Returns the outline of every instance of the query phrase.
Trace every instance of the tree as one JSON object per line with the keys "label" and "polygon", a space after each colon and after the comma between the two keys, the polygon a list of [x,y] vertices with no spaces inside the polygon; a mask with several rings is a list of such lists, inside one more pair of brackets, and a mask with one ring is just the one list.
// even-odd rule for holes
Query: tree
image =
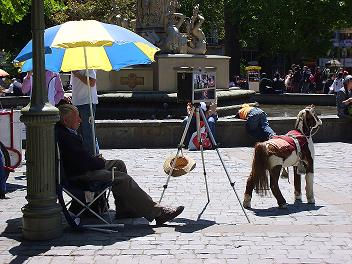
{"label": "tree", "polygon": [[89,19],[93,19],[108,23],[112,23],[116,15],[120,15],[124,18],[130,20],[135,18],[135,0],[88,0],[84,1],[76,0],[67,0],[66,3],[66,8],[56,13],[50,17],[53,24],[60,24],[72,20]]}
{"label": "tree", "polygon": [[[193,7],[199,3],[201,12],[205,18],[203,29],[208,36],[212,30],[217,29],[220,38],[224,39],[225,49],[225,55],[231,56],[230,67],[230,74],[239,74],[240,69],[241,49],[246,48],[252,48],[258,50],[258,56],[261,63],[269,66],[272,64],[271,60],[279,54],[288,58],[288,62],[298,62],[302,58],[314,58],[325,55],[331,45],[332,31],[351,26],[352,0],[309,0],[303,1],[287,0],[181,0],[181,12],[188,16],[192,14]],[[92,19],[113,23],[113,18],[118,14],[129,20],[135,18],[136,0],[45,0],[46,27],[65,22],[69,20]],[[30,37],[30,19],[29,15],[31,0],[0,0],[0,8],[2,24],[0,24],[0,35],[1,47],[13,50],[23,46]],[[13,24],[8,27],[4,24]]]}
{"label": "tree", "polygon": [[[0,6],[1,22],[4,24],[13,24],[19,22],[30,12],[31,4],[31,0],[0,0]],[[63,0],[44,0],[45,15],[49,16],[55,13],[60,10],[64,9],[65,7]]]}

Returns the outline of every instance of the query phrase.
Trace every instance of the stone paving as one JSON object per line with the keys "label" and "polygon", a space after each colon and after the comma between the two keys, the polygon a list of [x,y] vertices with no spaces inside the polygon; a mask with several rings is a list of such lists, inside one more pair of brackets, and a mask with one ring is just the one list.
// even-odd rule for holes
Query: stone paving
{"label": "stone paving", "polygon": [[[156,227],[153,222],[149,224],[145,219],[123,219],[118,221],[126,224],[119,233],[107,234],[90,231],[82,233],[74,232],[67,226],[62,236],[52,241],[34,242],[22,240],[21,231],[21,208],[25,203],[26,188],[25,165],[9,177],[10,200],[0,200],[0,263],[168,263],[345,263],[352,263],[352,174],[351,167],[352,145],[345,143],[316,143],[316,162],[315,187],[316,205],[308,205],[303,195],[303,203],[294,204],[292,170],[290,172],[290,182],[280,178],[280,187],[289,205],[287,210],[276,209],[276,200],[271,196],[265,197],[253,196],[252,203],[253,210],[246,210],[252,224],[248,224],[215,151],[205,151],[205,160],[211,202],[207,205],[207,201],[200,152],[186,152],[196,160],[198,166],[188,175],[171,179],[162,202],[168,205],[185,205],[185,211],[180,217],[162,227]],[[175,153],[175,149],[102,150],[105,159],[118,158],[125,160],[130,174],[154,199],[159,200],[166,177],[162,167],[166,156]],[[235,188],[242,201],[246,179],[250,171],[253,148],[227,148],[220,151],[232,179],[236,182]],[[304,178],[302,177],[302,189],[304,192]]]}

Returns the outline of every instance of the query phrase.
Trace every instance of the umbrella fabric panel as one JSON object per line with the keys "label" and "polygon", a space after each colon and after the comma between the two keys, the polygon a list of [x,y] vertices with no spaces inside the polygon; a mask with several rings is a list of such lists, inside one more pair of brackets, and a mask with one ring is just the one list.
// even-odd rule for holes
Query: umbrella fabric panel
{"label": "umbrella fabric panel", "polygon": [[140,42],[145,44],[155,49],[157,49],[157,47],[156,47],[145,39],[137,34],[125,28],[115,25],[102,23],[102,24],[112,37],[116,43],[121,44],[129,42],[133,42],[135,43]]}
{"label": "umbrella fabric panel", "polygon": [[[52,52],[53,53],[47,54],[45,54],[45,69],[54,72],[60,72],[63,58],[65,51],[64,49],[54,48],[53,47]],[[33,64],[32,57],[24,62],[21,68],[22,72],[27,72],[32,70],[33,68]]]}
{"label": "umbrella fabric panel", "polygon": [[129,44],[120,45],[116,45],[116,44],[110,47],[109,46],[105,47],[106,52],[110,60],[111,65],[113,70],[118,70],[124,67],[140,64],[150,64],[153,60],[155,52],[155,50],[152,59],[148,56],[140,49],[133,43],[127,43]]}
{"label": "umbrella fabric panel", "polygon": [[[45,68],[53,72],[66,71],[89,69],[99,69],[107,71],[120,69],[127,66],[139,64],[148,64],[154,61],[154,55],[159,49],[137,34],[124,28],[115,25],[107,24],[92,20],[88,21],[72,21],[46,29],[44,35],[44,46],[50,50],[45,53]],[[22,71],[27,71],[32,70],[32,41],[30,41],[15,59],[14,62],[18,66],[22,66]],[[87,66],[85,63],[84,46],[87,52]],[[70,48],[55,48],[58,46],[68,47]],[[99,47],[94,47],[94,45],[106,45]],[[79,44],[81,47],[74,47]],[[69,40],[73,43],[68,44]],[[113,44],[110,39],[114,40]],[[77,38],[81,39],[78,42]]]}
{"label": "umbrella fabric panel", "polygon": [[[89,69],[99,69],[107,71],[114,70],[118,70],[124,67],[139,64],[150,64],[153,60],[156,50],[152,49],[148,46],[139,43],[136,45],[131,43],[121,45],[115,44],[113,46],[97,47],[86,47],[87,57],[87,64]],[[52,54],[45,54],[45,69],[55,72],[59,72],[61,71],[66,72],[74,70],[81,70],[86,69],[84,57],[84,48],[72,48],[68,49],[52,48]],[[32,59],[28,59],[22,67],[22,71],[24,72],[32,70]],[[148,54],[141,50],[138,46],[141,46]]]}
{"label": "umbrella fabric panel", "polygon": [[[86,47],[87,63],[87,69],[99,69],[107,71],[113,70],[109,59],[103,47]],[[86,69],[85,59],[84,54],[84,48],[71,48],[66,50],[62,62],[61,70],[65,72],[75,70],[81,70]]]}
{"label": "umbrella fabric panel", "polygon": [[[45,54],[48,54],[52,52],[50,46],[57,33],[61,26],[59,25],[52,27],[45,30],[44,33],[44,42]],[[32,58],[32,40],[30,40],[17,56],[14,60],[19,62],[27,60]]]}
{"label": "umbrella fabric panel", "polygon": [[159,51],[159,48],[158,48],[154,46],[155,47],[150,47],[150,46],[140,42],[134,44],[140,49],[141,50],[142,50],[145,55],[149,57],[148,58],[152,61],[154,61],[154,57],[156,52]]}
{"label": "umbrella fabric panel", "polygon": [[[14,60],[14,62],[22,62],[26,60],[31,59],[33,55],[32,54],[32,40],[30,40],[26,45],[16,57]],[[47,46],[45,47],[44,48],[44,53],[47,54],[51,53],[51,48]]]}
{"label": "umbrella fabric panel", "polygon": [[62,24],[55,37],[50,45],[52,47],[65,48],[69,48],[82,47],[84,46],[89,47],[98,47],[108,45],[112,45],[114,39],[111,35],[111,33],[106,30],[104,26],[105,23],[100,22],[93,20],[84,20],[80,21],[70,21]]}

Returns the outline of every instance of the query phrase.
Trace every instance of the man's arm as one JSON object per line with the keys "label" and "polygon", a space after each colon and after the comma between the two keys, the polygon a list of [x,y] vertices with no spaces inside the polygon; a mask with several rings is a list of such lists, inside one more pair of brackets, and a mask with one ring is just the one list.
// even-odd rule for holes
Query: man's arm
{"label": "man's arm", "polygon": [[21,89],[23,94],[27,94],[28,93],[31,91],[32,85],[31,76],[32,76],[31,72],[27,72],[27,75],[24,77],[23,82]]}
{"label": "man's arm", "polygon": [[[82,82],[86,85],[88,85],[87,78],[85,75],[81,75],[79,71],[74,71],[72,72],[75,77],[76,77]],[[96,84],[96,79],[92,78],[93,77],[89,77],[89,83],[90,87],[94,87]]]}
{"label": "man's arm", "polygon": [[346,117],[347,115],[346,116],[347,105],[343,103],[345,99],[345,95],[343,91],[338,91],[336,95],[336,101],[337,111],[337,115],[340,117]]}
{"label": "man's arm", "polygon": [[70,168],[71,171],[74,171],[79,174],[85,173],[87,171],[97,170],[105,168],[105,159],[97,157],[93,157],[84,147],[81,140],[78,139],[78,137],[70,132],[60,124],[56,125],[56,129],[58,140],[62,157],[68,163],[66,163]]}
{"label": "man's arm", "polygon": [[59,74],[56,74],[55,83],[55,103],[58,104],[62,98],[63,100],[64,98],[64,91],[61,79]]}

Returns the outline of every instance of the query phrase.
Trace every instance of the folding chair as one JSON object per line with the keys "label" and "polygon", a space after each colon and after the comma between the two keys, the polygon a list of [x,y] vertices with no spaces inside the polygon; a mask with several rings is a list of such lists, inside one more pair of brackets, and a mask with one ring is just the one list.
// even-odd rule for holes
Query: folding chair
{"label": "folding chair", "polygon": [[[57,143],[57,191],[58,200],[62,207],[64,215],[69,225],[76,230],[91,230],[105,232],[109,233],[118,232],[117,230],[107,229],[105,228],[112,228],[123,227],[123,224],[113,224],[113,221],[109,212],[108,211],[109,221],[106,220],[92,209],[92,205],[99,199],[102,198],[107,202],[111,193],[113,178],[114,180],[114,172],[115,168],[112,169],[112,175],[111,182],[108,183],[92,182],[88,185],[80,184],[79,185],[74,182],[68,180],[64,172],[61,160],[60,151]],[[83,213],[88,211],[103,223],[101,224],[82,225],[80,218]],[[71,212],[66,208],[74,201],[83,207],[77,214]],[[68,195],[72,200],[66,203],[63,196],[64,193]]]}

